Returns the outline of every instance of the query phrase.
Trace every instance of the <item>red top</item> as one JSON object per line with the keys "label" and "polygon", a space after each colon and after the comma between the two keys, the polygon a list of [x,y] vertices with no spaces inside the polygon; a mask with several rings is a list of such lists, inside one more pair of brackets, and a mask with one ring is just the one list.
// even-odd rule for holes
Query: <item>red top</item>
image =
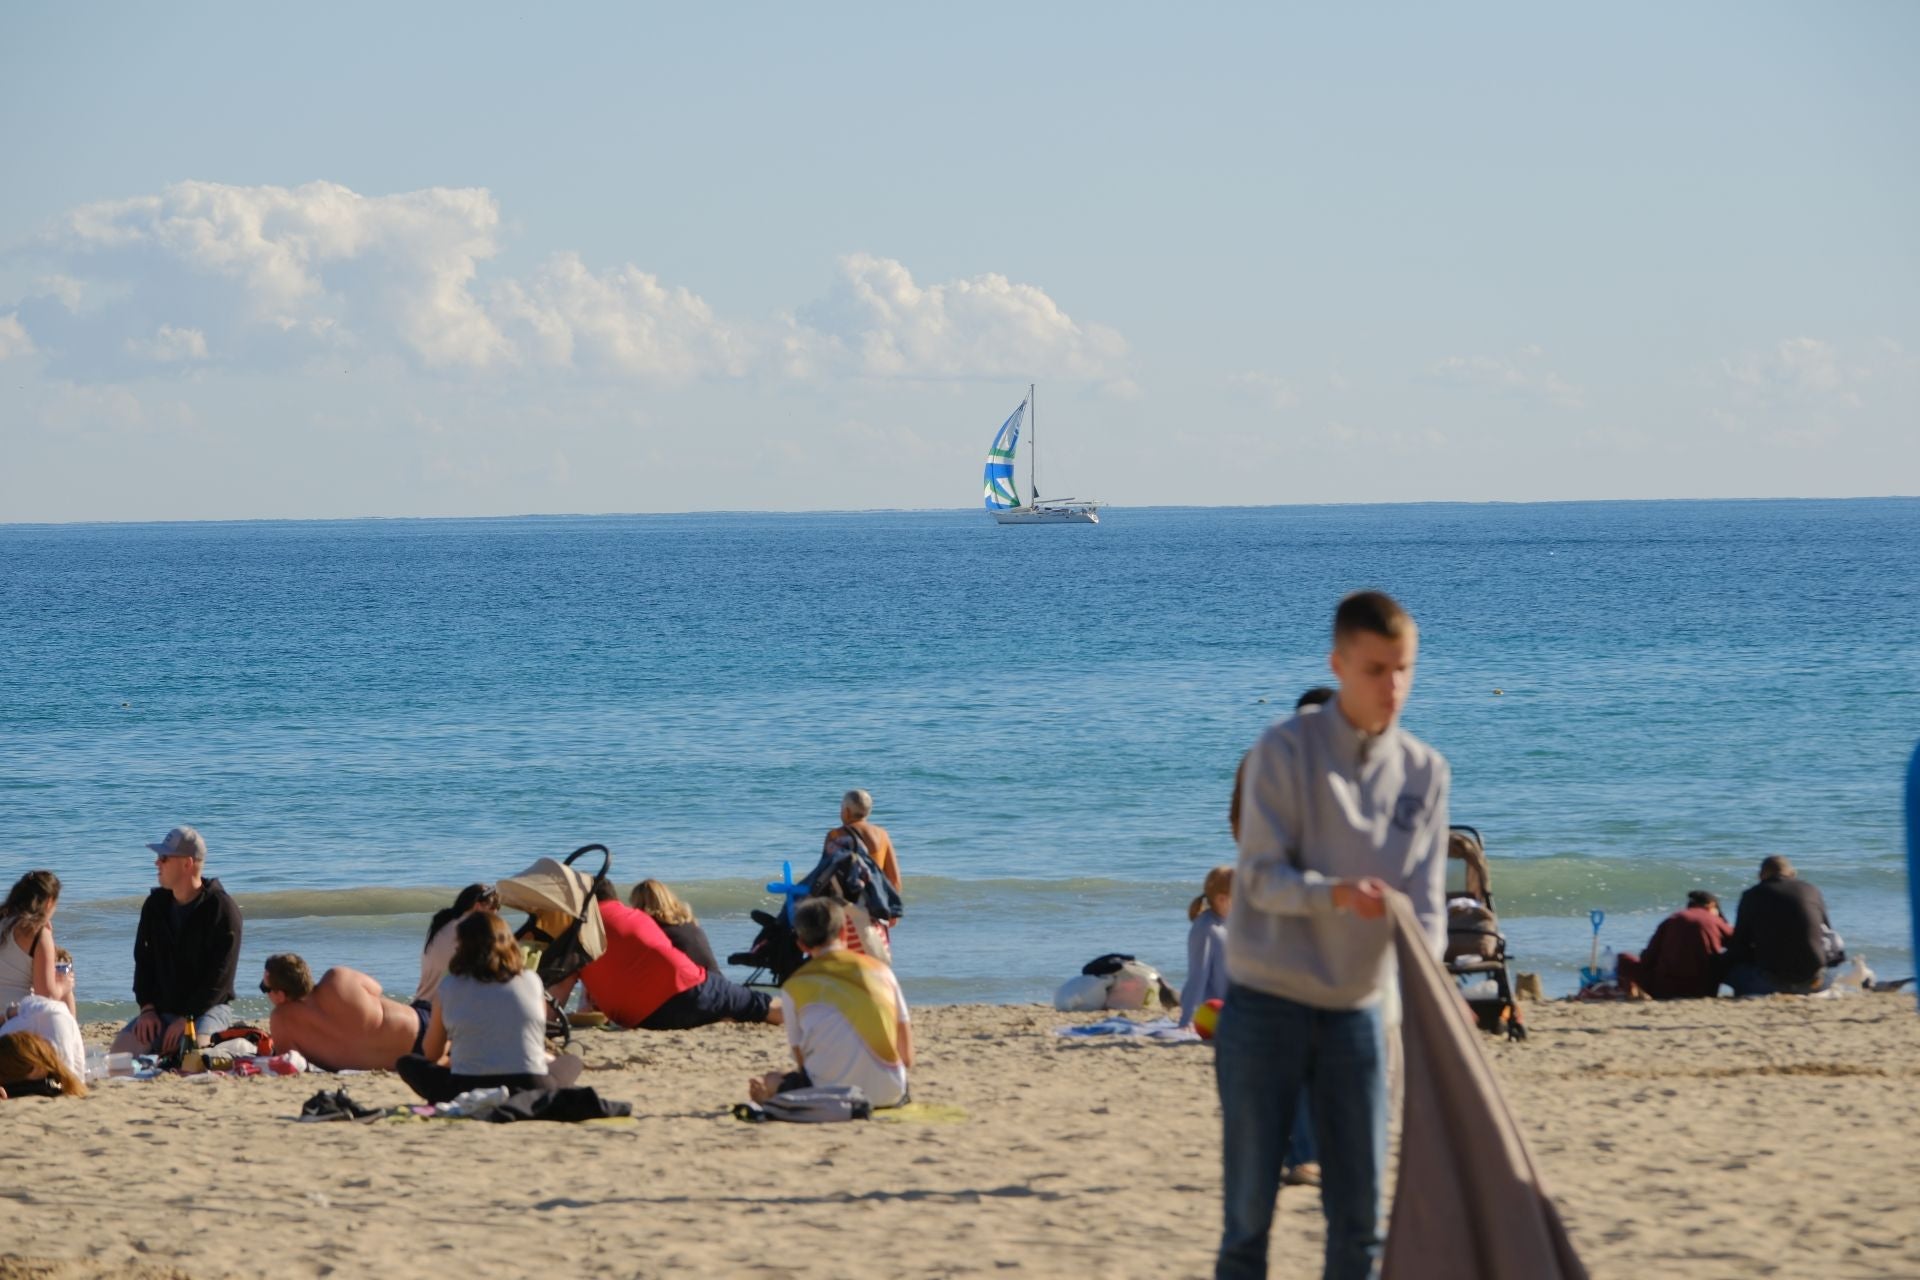
{"label": "red top", "polygon": [[598,904],[607,937],[604,954],[579,971],[596,1008],[605,1013],[613,1022],[635,1028],[671,997],[701,984],[706,971],[673,945],[654,918],[640,910],[615,901]]}
{"label": "red top", "polygon": [[1707,998],[1717,992],[1719,958],[1734,930],[1723,917],[1709,908],[1688,907],[1666,918],[1657,928],[1641,958],[1644,975],[1635,980],[1655,999]]}

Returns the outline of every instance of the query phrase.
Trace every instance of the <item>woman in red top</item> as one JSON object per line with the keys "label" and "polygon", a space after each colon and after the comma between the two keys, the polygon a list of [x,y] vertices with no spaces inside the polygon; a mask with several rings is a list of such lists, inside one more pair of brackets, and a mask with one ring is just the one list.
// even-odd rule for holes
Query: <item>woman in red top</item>
{"label": "woman in red top", "polygon": [[[620,902],[610,884],[603,879],[595,883],[595,895],[607,939],[604,953],[581,969],[578,975],[597,1009],[618,1025],[659,1030],[688,1029],[720,1021],[779,1022],[779,1009],[766,994],[743,988],[717,972],[710,972],[677,948],[650,914]],[[571,979],[555,986],[554,997],[563,1002],[571,988]]]}

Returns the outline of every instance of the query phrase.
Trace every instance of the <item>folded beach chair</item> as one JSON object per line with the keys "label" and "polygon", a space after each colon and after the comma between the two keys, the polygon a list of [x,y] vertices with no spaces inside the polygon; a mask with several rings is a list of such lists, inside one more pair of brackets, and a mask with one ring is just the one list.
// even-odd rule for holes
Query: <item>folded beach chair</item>
{"label": "folded beach chair", "polygon": [[1508,947],[1495,913],[1488,860],[1479,830],[1458,824],[1449,830],[1448,937],[1443,959],[1448,969],[1460,980],[1464,995],[1482,1029],[1518,1040],[1526,1035],[1510,969]]}
{"label": "folded beach chair", "polygon": [[[571,977],[606,950],[606,938],[593,887],[608,876],[612,855],[604,844],[583,845],[561,860],[543,857],[526,870],[496,884],[502,906],[529,912],[528,920],[514,933],[525,949],[544,989]],[[548,995],[548,1035],[564,1046],[570,1042],[571,1029],[563,1009]],[[590,875],[574,866],[576,860],[596,851],[600,856],[599,871]]]}

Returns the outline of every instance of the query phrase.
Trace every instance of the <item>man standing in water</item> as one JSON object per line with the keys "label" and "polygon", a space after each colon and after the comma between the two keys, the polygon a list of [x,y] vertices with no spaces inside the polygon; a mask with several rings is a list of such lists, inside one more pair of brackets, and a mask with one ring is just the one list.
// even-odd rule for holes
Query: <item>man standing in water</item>
{"label": "man standing in water", "polygon": [[1216,1074],[1224,1121],[1225,1225],[1215,1272],[1219,1278],[1265,1277],[1271,1223],[1300,1088],[1308,1086],[1321,1170],[1327,1280],[1362,1280],[1377,1274],[1383,1244],[1380,1209],[1388,1130],[1386,1054],[1380,1004],[1391,970],[1391,923],[1386,917],[1386,893],[1406,892],[1436,957],[1444,950],[1449,771],[1445,758],[1397,726],[1414,674],[1419,632],[1409,614],[1384,592],[1362,591],[1342,599],[1334,619],[1330,667],[1339,680],[1338,696],[1324,710],[1273,724],[1244,762],[1241,821],[1226,953],[1230,987],[1216,1037]]}

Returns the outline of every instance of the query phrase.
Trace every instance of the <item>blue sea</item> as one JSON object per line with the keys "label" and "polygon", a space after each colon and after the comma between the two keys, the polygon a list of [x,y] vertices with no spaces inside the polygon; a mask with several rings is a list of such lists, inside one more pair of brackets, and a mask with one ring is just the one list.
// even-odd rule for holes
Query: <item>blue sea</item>
{"label": "blue sea", "polygon": [[722,955],[747,945],[766,882],[810,866],[845,788],[868,788],[900,851],[908,905],[895,960],[913,1001],[1039,1001],[1095,954],[1130,951],[1180,979],[1188,903],[1209,867],[1233,859],[1225,808],[1239,755],[1308,686],[1325,681],[1330,610],[1346,590],[1378,585],[1404,600],[1423,627],[1419,674],[1405,722],[1453,761],[1453,817],[1483,830],[1516,963],[1565,991],[1590,953],[1589,910],[1605,910],[1602,945],[1635,949],[1695,885],[1736,897],[1766,853],[1785,852],[1825,891],[1839,931],[1883,976],[1911,973],[1898,787],[1920,726],[1920,499],[1110,510],[1099,527],[999,527],[976,511],[0,527],[0,879],[45,865],[66,882],[55,933],[75,951],[85,1017],[129,1011],[133,921],[154,873],[146,845],[179,821],[197,824],[247,923],[239,990],[251,993],[264,956],[282,949],[371,971],[394,993],[411,994],[428,913],[469,879],[494,879],[594,840],[612,846],[616,880],[661,877],[690,899]]}

